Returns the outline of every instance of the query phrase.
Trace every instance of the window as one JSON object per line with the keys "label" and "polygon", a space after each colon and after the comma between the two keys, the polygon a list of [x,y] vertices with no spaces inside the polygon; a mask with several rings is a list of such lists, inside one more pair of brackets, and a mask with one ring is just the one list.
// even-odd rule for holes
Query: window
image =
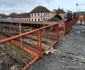
{"label": "window", "polygon": [[38,15],[39,17],[39,12]]}
{"label": "window", "polygon": [[33,19],[32,20],[33,22]]}
{"label": "window", "polygon": [[40,19],[37,20],[40,21]]}
{"label": "window", "polygon": [[33,14],[30,15],[33,16]]}
{"label": "window", "polygon": [[45,17],[43,20],[45,21]]}
{"label": "window", "polygon": [[45,17],[47,15],[45,12]]}
{"label": "window", "polygon": [[26,20],[29,21],[29,18]]}
{"label": "window", "polygon": [[35,15],[36,17],[36,12]]}
{"label": "window", "polygon": [[45,17],[45,12],[44,15]]}
{"label": "window", "polygon": [[36,19],[35,20],[36,22]]}

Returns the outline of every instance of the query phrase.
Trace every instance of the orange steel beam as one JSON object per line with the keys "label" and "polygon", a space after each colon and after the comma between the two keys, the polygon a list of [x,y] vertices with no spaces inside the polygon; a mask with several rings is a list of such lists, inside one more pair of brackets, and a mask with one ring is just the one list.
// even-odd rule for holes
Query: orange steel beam
{"label": "orange steel beam", "polygon": [[[20,47],[22,48],[29,53],[33,55],[36,55],[36,58],[27,64],[22,70],[26,70],[30,65],[32,65],[36,60],[38,60],[40,56],[42,56],[42,42],[41,42],[42,41],[42,35],[41,36],[42,32],[41,33],[42,29],[48,28],[48,27],[55,26],[56,25],[56,31],[57,33],[56,33],[57,35],[56,35],[56,41],[49,48],[44,51],[46,51],[52,48],[64,35],[66,30],[66,23],[65,23],[65,25],[64,25],[64,34],[62,36],[59,37],[58,33],[59,33],[59,24],[54,24],[54,25],[45,26],[41,28],[29,32],[23,33],[22,34],[10,38],[7,38],[7,39],[3,40],[0,41],[0,44],[7,42],[11,40],[12,43],[17,44]],[[29,34],[28,35],[34,32],[37,32],[37,49],[38,49],[38,53],[36,54],[34,52],[30,51],[30,49],[28,49],[22,45],[20,42],[18,42],[13,39],[16,39]],[[66,22],[66,21],[65,21]],[[73,22],[72,23],[73,23]]]}
{"label": "orange steel beam", "polygon": [[56,33],[57,31],[56,36],[57,37],[56,40],[58,41],[59,36],[58,32],[59,34],[59,24],[57,24],[56,27]]}
{"label": "orange steel beam", "polygon": [[[22,70],[26,70],[31,65],[35,62],[40,58],[38,57],[38,53],[36,53],[30,50],[30,49],[28,49],[20,45],[21,44],[13,40],[11,42],[14,43],[15,45],[18,45],[19,47],[21,46],[26,52],[30,53],[30,54],[33,53],[32,55],[34,55],[35,56],[36,55],[36,58],[28,63]],[[0,34],[0,36],[2,36],[3,38],[8,38],[3,35]],[[10,49],[10,50],[12,50]],[[19,45],[20,45],[20,46]]]}
{"label": "orange steel beam", "polygon": [[20,70],[25,70],[31,65],[39,59],[39,58],[36,57],[35,59],[30,62],[22,69]]}
{"label": "orange steel beam", "polygon": [[[42,31],[42,29],[50,27],[55,25],[59,25],[58,24],[54,24],[52,25],[46,26],[32,31],[20,34],[21,35],[16,35],[16,36],[5,39],[0,41],[0,44],[13,40],[11,41],[17,45],[22,48],[29,53],[30,53],[35,56],[38,57],[38,53],[36,52],[34,52],[29,49],[25,47],[21,44],[19,43],[15,43],[17,42],[13,39],[16,39],[26,35],[28,35],[34,32]],[[42,48],[41,44],[42,45],[41,41],[41,37],[39,37],[40,42],[39,43],[39,47],[38,52],[39,50],[39,54],[41,57],[40,53],[42,53],[42,49],[41,46]],[[38,35],[41,36],[41,35],[42,34]],[[28,50],[29,50],[29,51],[28,52]]]}
{"label": "orange steel beam", "polygon": [[42,57],[42,30],[39,30],[40,34],[39,32],[40,36],[39,34],[40,38],[39,36],[40,40],[39,51],[39,57]]}
{"label": "orange steel beam", "polygon": [[64,21],[64,34],[65,32],[64,36],[69,30],[70,29],[66,26],[68,26],[72,27],[76,22],[78,19],[78,17],[76,17],[76,18],[69,21],[65,20]]}
{"label": "orange steel beam", "polygon": [[66,21],[68,20],[64,20],[64,36],[66,33]]}
{"label": "orange steel beam", "polygon": [[59,37],[58,35],[59,31],[59,24],[56,24],[56,41],[43,52],[46,52],[52,48],[58,41]]}
{"label": "orange steel beam", "polygon": [[39,30],[37,33],[37,43],[38,55],[39,58],[42,57],[42,37],[41,33],[42,35],[41,31],[43,30]]}
{"label": "orange steel beam", "polygon": [[38,54],[38,58],[39,56],[39,32],[38,30],[36,36],[37,34],[37,44]]}
{"label": "orange steel beam", "polygon": [[34,30],[24,33],[23,33],[19,35],[18,35],[8,38],[5,39],[0,41],[0,44],[4,43],[8,41],[13,40],[17,38],[19,38],[32,33],[36,32],[45,28],[47,28],[55,25],[57,24],[52,24],[54,25],[45,26],[38,29]]}
{"label": "orange steel beam", "polygon": [[[14,40],[11,40],[6,42],[11,42],[19,47],[23,49],[27,52],[36,57],[38,57],[38,53],[31,50],[32,49],[27,48],[24,46],[19,42]],[[2,38],[8,38],[5,36],[0,34],[0,36],[4,37]],[[4,41],[4,43],[5,43],[5,42]]]}
{"label": "orange steel beam", "polygon": [[[42,41],[42,29],[48,28],[52,26],[56,26],[56,31],[57,33],[56,33],[57,35],[56,35],[56,41],[48,49],[44,50],[46,51],[50,49],[58,42],[64,35],[66,30],[66,25],[64,25],[64,34],[59,37],[58,33],[59,33],[59,24],[58,23],[57,24],[49,25],[49,26],[45,26],[41,28],[32,31],[34,31],[26,32],[26,33],[23,33],[19,35],[16,35],[16,36],[9,38],[0,41],[0,44],[7,42],[11,40],[11,42],[13,42],[14,44],[17,44],[20,47],[21,46],[21,48],[23,48],[24,50],[33,55],[33,54],[36,55],[36,58],[29,63],[22,70],[26,70],[30,65],[32,65],[35,61],[38,60],[40,56],[41,57],[43,53],[42,53],[42,42],[41,41]],[[25,36],[25,35],[28,35],[35,32],[37,32],[37,49],[38,49],[38,53],[36,54],[34,52],[30,51],[30,49],[29,50],[25,47],[21,43],[17,42],[14,39],[16,39]],[[32,52],[32,53],[30,53],[30,52]],[[66,23],[65,23],[66,24]],[[29,51],[30,51],[30,52]]]}
{"label": "orange steel beam", "polygon": [[27,48],[20,43],[20,42],[13,40],[11,42],[18,46],[30,54],[36,57],[38,57],[38,53],[31,50],[32,49]]}
{"label": "orange steel beam", "polygon": [[[60,37],[58,36],[59,30],[59,26],[60,25],[56,24],[57,36],[57,41],[56,41],[48,48],[43,52],[45,52],[49,50],[61,39],[66,33],[67,26],[66,28],[66,26],[67,22],[66,24],[67,20],[65,20],[64,23],[64,35],[63,33]],[[75,18],[75,21],[77,21],[77,18]]]}
{"label": "orange steel beam", "polygon": [[49,50],[57,43],[58,43],[58,41],[64,36],[64,32],[59,38],[58,32],[59,34],[59,24],[57,24],[56,27],[56,33],[57,31],[56,35],[57,33],[56,37],[56,41],[50,46],[49,45],[49,49],[48,47],[44,52],[48,51]]}

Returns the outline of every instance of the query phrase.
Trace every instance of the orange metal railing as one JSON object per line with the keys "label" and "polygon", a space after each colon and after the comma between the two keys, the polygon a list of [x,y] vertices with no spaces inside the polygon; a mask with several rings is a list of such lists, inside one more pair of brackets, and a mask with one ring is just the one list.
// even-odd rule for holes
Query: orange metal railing
{"label": "orange metal railing", "polygon": [[78,18],[78,17],[75,18],[69,21],[65,20],[64,22],[65,24],[65,28],[64,32],[65,34],[69,32],[74,24],[77,22]]}
{"label": "orange metal railing", "polygon": [[[29,32],[23,33],[19,35],[17,35],[9,38],[6,38],[6,36],[0,34],[1,37],[6,38],[6,39],[0,41],[0,44],[5,44],[2,46],[7,45],[7,43],[12,43],[12,45],[10,45],[8,44],[10,46],[10,48],[12,48],[12,50],[14,50],[13,48],[16,46],[12,47],[12,45],[15,45],[20,48],[22,49],[29,54],[30,57],[34,57],[34,59],[29,62],[28,63],[22,70],[24,70],[29,67],[33,63],[38,59],[43,56],[42,55],[47,50],[51,48],[58,41],[58,34],[59,32],[58,32],[59,31],[59,24],[54,24],[54,25],[44,26],[44,27]],[[11,51],[10,53],[13,53],[12,55],[14,55],[14,53],[15,51]],[[20,57],[18,55],[15,56]],[[8,46],[5,46],[8,47]],[[53,36],[52,36],[53,35]],[[16,50],[16,49],[15,49]],[[8,50],[7,50],[8,51]],[[9,54],[9,53],[8,53]],[[25,57],[24,58],[25,58]],[[25,63],[25,62],[24,63]]]}
{"label": "orange metal railing", "polygon": [[[52,48],[68,31],[69,33],[69,31],[73,25],[74,25],[77,20],[77,18],[75,18],[68,22],[68,21],[58,23],[47,26],[45,26],[41,28],[34,30],[24,33],[23,33],[19,35],[18,35],[8,38],[5,36],[0,34],[0,36],[3,38],[7,38],[5,39],[0,41],[0,45],[6,49],[7,57],[9,54],[11,55],[15,55],[18,57],[11,56],[15,59],[18,58],[20,55],[24,57],[21,57],[22,61],[22,64],[23,62],[25,66],[23,66],[22,70],[25,70],[32,64],[37,60],[42,57],[42,56],[44,53],[45,52]],[[23,51],[25,53],[21,54],[19,54]],[[15,50],[18,48],[18,51]],[[10,54],[11,52],[12,54]],[[11,48],[8,48],[9,47]],[[28,61],[25,61],[26,60]]]}

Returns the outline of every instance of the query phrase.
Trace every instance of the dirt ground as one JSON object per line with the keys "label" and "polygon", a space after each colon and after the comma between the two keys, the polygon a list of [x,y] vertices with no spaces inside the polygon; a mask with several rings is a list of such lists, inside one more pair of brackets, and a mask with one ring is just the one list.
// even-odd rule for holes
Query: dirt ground
{"label": "dirt ground", "polygon": [[[57,49],[65,53],[71,54],[77,56],[84,58],[85,56],[85,24],[81,25],[79,25],[79,21],[78,21],[75,26],[72,27],[71,31],[62,38],[58,43],[58,45],[57,43],[54,47],[54,49]],[[39,60],[32,65],[26,70],[85,70],[85,63],[75,60],[65,57],[52,53],[47,54],[49,55],[45,55]]]}

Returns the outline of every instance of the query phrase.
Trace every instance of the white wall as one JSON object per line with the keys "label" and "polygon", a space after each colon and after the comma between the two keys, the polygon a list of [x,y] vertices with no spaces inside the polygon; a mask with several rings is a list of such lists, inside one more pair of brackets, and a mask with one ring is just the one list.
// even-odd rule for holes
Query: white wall
{"label": "white wall", "polygon": [[46,21],[51,18],[51,13],[44,12],[46,13],[32,13],[30,14],[30,18],[13,18],[7,17],[9,18],[0,18],[0,20],[2,20],[6,21],[4,20],[9,21]]}
{"label": "white wall", "polygon": [[30,20],[32,21],[36,21],[34,20],[39,21],[40,20],[41,21],[45,21],[51,18],[51,13],[31,13],[30,16]]}

